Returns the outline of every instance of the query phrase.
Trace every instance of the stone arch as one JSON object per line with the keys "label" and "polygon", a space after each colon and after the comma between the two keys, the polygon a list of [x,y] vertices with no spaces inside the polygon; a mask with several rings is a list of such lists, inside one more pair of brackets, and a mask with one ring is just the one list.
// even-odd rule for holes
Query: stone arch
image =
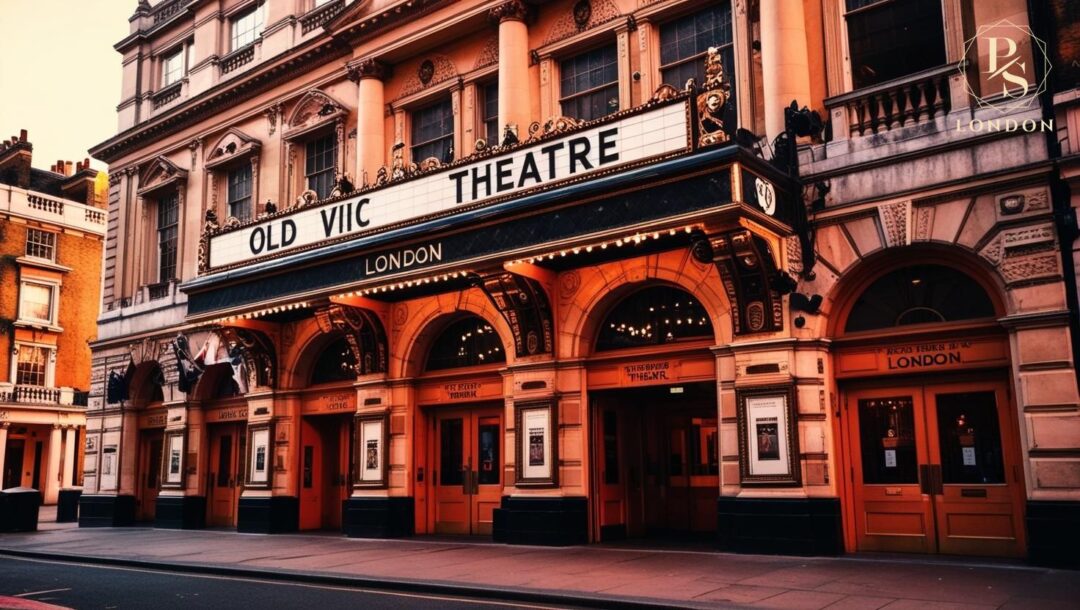
{"label": "stone arch", "polygon": [[153,403],[164,400],[164,390],[166,384],[164,365],[156,360],[146,360],[136,365],[129,381],[129,403],[131,407],[138,409],[144,408]]}
{"label": "stone arch", "polygon": [[[665,284],[684,290],[699,300],[709,314],[717,344],[731,343],[732,337],[730,305],[723,291],[719,274],[713,264],[700,262],[694,259],[689,249],[682,249],[575,270],[567,274],[577,274],[577,279],[569,283],[565,274],[561,282],[563,295],[559,305],[561,324],[558,329],[559,339],[556,343],[559,359],[588,357],[593,351],[600,324],[615,305],[632,293],[646,287]],[[570,296],[566,297],[568,286],[577,284]]]}
{"label": "stone arch", "polygon": [[507,365],[514,364],[516,357],[512,332],[506,321],[480,289],[475,287],[458,292],[443,294],[415,303],[419,308],[409,316],[403,327],[395,332],[391,352],[390,373],[395,378],[416,376],[422,373],[432,342],[448,325],[465,314],[474,314],[488,322],[496,331],[503,345]]}
{"label": "stone arch", "polygon": [[852,305],[874,281],[888,273],[901,268],[922,264],[933,264],[952,268],[970,277],[983,288],[989,297],[998,316],[1009,315],[1013,310],[1005,280],[989,262],[965,248],[949,244],[928,243],[919,245],[884,248],[851,265],[840,277],[828,271],[829,288],[824,294],[818,315],[806,317],[815,318],[814,324],[808,324],[818,336],[834,337],[843,333],[843,324]]}
{"label": "stone arch", "polygon": [[281,383],[282,389],[304,389],[309,387],[314,365],[322,351],[338,339],[344,337],[344,332],[323,332],[313,319],[298,326],[297,333],[294,343],[294,348],[286,355],[289,365],[283,369]]}
{"label": "stone arch", "polygon": [[208,366],[203,372],[189,396],[192,399],[202,401],[212,401],[221,398],[227,398],[229,397],[218,396],[218,391],[222,384],[232,382],[233,378],[233,368],[227,363],[221,362]]}

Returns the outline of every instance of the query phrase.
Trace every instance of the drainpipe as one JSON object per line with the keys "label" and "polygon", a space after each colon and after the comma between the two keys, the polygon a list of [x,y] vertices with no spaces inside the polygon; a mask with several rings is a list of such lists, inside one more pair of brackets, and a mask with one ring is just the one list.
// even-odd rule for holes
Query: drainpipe
{"label": "drainpipe", "polygon": [[[1068,183],[1060,177],[1060,160],[1063,155],[1062,147],[1057,138],[1057,129],[1044,132],[1048,154],[1052,161],[1054,170],[1050,179],[1050,191],[1054,223],[1059,237],[1067,304],[1069,311],[1069,321],[1074,367],[1080,374],[1080,303],[1072,246],[1078,235],[1076,214],[1071,205],[1071,193]],[[1057,37],[1049,3],[1044,0],[1027,0],[1031,30],[1046,43],[1047,51],[1057,48]],[[1043,122],[1055,120],[1053,99],[1056,88],[1051,81],[1039,95]],[[1046,75],[1043,62],[1034,61],[1036,83],[1042,82]]]}

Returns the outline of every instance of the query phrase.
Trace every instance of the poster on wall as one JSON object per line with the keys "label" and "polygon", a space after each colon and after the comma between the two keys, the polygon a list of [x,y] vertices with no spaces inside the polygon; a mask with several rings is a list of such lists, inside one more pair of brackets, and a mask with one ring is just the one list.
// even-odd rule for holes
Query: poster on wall
{"label": "poster on wall", "polygon": [[101,457],[101,476],[100,489],[104,490],[113,491],[117,490],[116,463],[116,453],[117,449],[116,445],[106,445],[103,449]]}
{"label": "poster on wall", "polygon": [[272,435],[268,424],[249,426],[249,441],[250,453],[246,487],[263,487],[268,486],[270,481],[269,470],[269,465],[270,442]]}
{"label": "poster on wall", "polygon": [[744,485],[793,485],[799,483],[800,477],[798,462],[797,436],[795,430],[793,389],[790,385],[738,390],[738,418],[740,449],[740,464],[741,480]]}
{"label": "poster on wall", "polygon": [[163,487],[180,488],[183,482],[184,440],[184,431],[176,431],[166,433],[165,459],[164,466]]}
{"label": "poster on wall", "polygon": [[554,406],[549,402],[530,402],[516,405],[516,424],[515,429],[518,449],[515,469],[518,486],[552,486],[556,484],[557,472],[556,428],[554,414]]}
{"label": "poster on wall", "polygon": [[357,454],[356,464],[358,464],[355,487],[385,487],[386,480],[388,413],[373,414],[357,416]]}

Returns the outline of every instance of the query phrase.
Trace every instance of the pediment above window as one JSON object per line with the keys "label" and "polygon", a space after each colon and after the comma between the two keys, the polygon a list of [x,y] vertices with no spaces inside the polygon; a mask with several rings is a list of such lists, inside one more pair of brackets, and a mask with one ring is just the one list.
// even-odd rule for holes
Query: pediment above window
{"label": "pediment above window", "polygon": [[247,135],[237,129],[229,129],[218,141],[215,145],[208,150],[205,167],[211,169],[225,165],[230,162],[246,158],[258,154],[261,144],[258,140]]}
{"label": "pediment above window", "polygon": [[176,187],[187,180],[187,172],[165,157],[159,156],[146,165],[140,174],[138,194],[144,195],[170,187]]}
{"label": "pediment above window", "polygon": [[284,139],[294,139],[311,133],[333,124],[339,120],[344,120],[348,113],[347,108],[341,103],[320,90],[314,89],[304,94],[292,111],[285,124]]}

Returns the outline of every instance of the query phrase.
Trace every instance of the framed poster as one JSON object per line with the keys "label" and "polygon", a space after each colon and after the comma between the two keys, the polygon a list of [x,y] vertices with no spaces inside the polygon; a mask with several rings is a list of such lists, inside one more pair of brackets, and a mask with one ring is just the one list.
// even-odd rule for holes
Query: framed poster
{"label": "framed poster", "polygon": [[269,488],[271,483],[270,471],[271,467],[271,441],[273,437],[270,422],[248,425],[248,446],[245,488]]}
{"label": "framed poster", "polygon": [[523,487],[556,486],[558,473],[557,430],[555,414],[555,407],[550,401],[523,402],[515,405],[515,436],[517,448],[515,463],[516,485]]}
{"label": "framed poster", "polygon": [[384,488],[387,484],[387,452],[389,441],[389,412],[371,414],[361,414],[356,416],[356,435],[355,474],[354,487],[373,488]]}
{"label": "framed poster", "polygon": [[165,453],[162,465],[163,472],[161,478],[163,488],[182,489],[184,480],[185,442],[186,435],[184,430],[166,431],[164,449]]}
{"label": "framed poster", "polygon": [[113,491],[117,490],[117,484],[118,480],[117,473],[117,445],[106,445],[102,451],[100,471],[100,489],[103,490]]}
{"label": "framed poster", "polygon": [[741,484],[746,485],[773,486],[799,485],[801,477],[793,386],[785,385],[737,390],[739,445]]}

